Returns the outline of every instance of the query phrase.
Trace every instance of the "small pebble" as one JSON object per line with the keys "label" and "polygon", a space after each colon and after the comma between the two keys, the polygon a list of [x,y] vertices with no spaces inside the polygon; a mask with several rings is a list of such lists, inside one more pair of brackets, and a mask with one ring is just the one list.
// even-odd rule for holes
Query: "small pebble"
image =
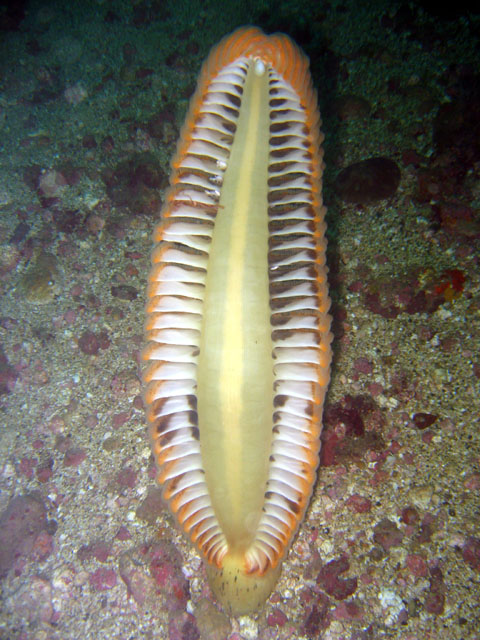
{"label": "small pebble", "polygon": [[288,619],[284,612],[280,609],[276,608],[268,615],[267,620],[267,624],[270,626],[277,626],[282,627],[287,623]]}
{"label": "small pebble", "polygon": [[347,499],[346,504],[349,509],[357,513],[365,513],[370,511],[372,506],[371,500],[359,494],[353,494]]}
{"label": "small pebble", "polygon": [[64,466],[71,467],[77,467],[86,459],[87,455],[86,451],[84,449],[77,447],[68,449],[65,453],[64,458]]}
{"label": "small pebble", "polygon": [[420,412],[413,415],[413,422],[416,427],[420,430],[426,429],[430,426],[435,423],[439,416],[436,415]]}
{"label": "small pebble", "polygon": [[104,568],[100,568],[89,575],[89,583],[94,590],[99,591],[105,591],[110,589],[116,586],[117,582],[117,576],[116,572],[112,569]]}
{"label": "small pebble", "polygon": [[426,577],[428,574],[428,566],[423,557],[417,554],[409,554],[406,559],[406,565],[410,572],[416,577]]}
{"label": "small pebble", "polygon": [[348,597],[354,593],[357,587],[357,578],[341,578],[340,575],[349,569],[349,563],[346,555],[331,561],[322,567],[317,577],[317,584],[337,600],[342,600]]}
{"label": "small pebble", "polygon": [[78,346],[82,352],[88,355],[97,355],[100,348],[99,342],[96,336],[93,332],[86,330],[81,336],[78,341]]}
{"label": "small pebble", "polygon": [[403,533],[390,519],[385,518],[375,525],[374,530],[374,541],[382,547],[387,552],[392,547],[400,545],[403,539]]}
{"label": "small pebble", "polygon": [[480,539],[472,536],[467,541],[462,551],[462,556],[465,562],[476,572],[480,572]]}

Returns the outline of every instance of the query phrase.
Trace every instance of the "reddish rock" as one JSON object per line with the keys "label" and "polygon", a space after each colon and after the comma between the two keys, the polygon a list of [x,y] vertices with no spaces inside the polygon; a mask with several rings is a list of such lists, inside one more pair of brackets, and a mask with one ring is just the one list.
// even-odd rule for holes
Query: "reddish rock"
{"label": "reddish rock", "polygon": [[[99,350],[105,350],[111,345],[110,340],[106,331],[102,331],[96,334],[88,330],[82,334],[78,340],[78,346],[82,352],[88,355],[97,355]],[[92,304],[96,303],[96,300],[90,300]]]}
{"label": "reddish rock", "polygon": [[136,486],[137,480],[137,472],[130,466],[125,467],[118,472],[116,477],[117,481],[120,486],[132,489]]}
{"label": "reddish rock", "polygon": [[331,621],[330,606],[330,601],[324,594],[318,594],[314,605],[307,609],[304,616],[305,621],[301,629],[302,634],[309,638],[315,638],[320,636],[321,632],[326,630],[330,625]]}
{"label": "reddish rock", "polygon": [[33,458],[23,457],[20,461],[18,465],[18,472],[22,475],[29,479],[33,478],[35,468],[38,462],[37,458]]}
{"label": "reddish rock", "polygon": [[440,615],[443,613],[445,604],[445,594],[437,592],[431,592],[426,597],[425,604],[425,608],[428,613],[436,615]]}
{"label": "reddish rock", "polygon": [[366,432],[364,423],[368,420],[378,419],[383,420],[380,414],[375,418],[377,406],[375,402],[370,396],[361,395],[355,396],[347,395],[340,401],[326,406],[324,414],[324,428],[322,434],[321,464],[325,466],[336,464],[345,459],[360,459],[367,450],[375,450],[383,448],[384,444],[375,427]]}
{"label": "reddish rock", "polygon": [[446,300],[443,289],[439,289],[438,285],[445,283],[445,287],[450,287],[450,277],[433,273],[428,275],[424,272],[413,269],[401,277],[372,280],[365,288],[363,295],[364,302],[369,310],[387,319],[392,319],[403,313],[413,314],[422,313],[434,313]]}
{"label": "reddish rock", "polygon": [[337,620],[359,620],[363,618],[364,612],[361,606],[354,602],[346,602],[344,601],[339,603],[335,609],[334,614],[334,618]]}
{"label": "reddish rock", "polygon": [[412,506],[408,506],[402,510],[401,515],[401,519],[405,524],[410,525],[414,525],[419,521],[420,517],[416,509]]}
{"label": "reddish rock", "polygon": [[369,484],[373,487],[381,486],[382,485],[386,483],[389,477],[389,475],[386,471],[382,470],[378,470],[380,471],[375,471],[374,475],[369,479]]}
{"label": "reddish rock", "polygon": [[54,537],[46,531],[41,531],[35,540],[32,551],[32,556],[34,560],[39,561],[43,561],[50,556],[53,551],[54,547]]}
{"label": "reddish rock", "polygon": [[180,609],[185,607],[189,597],[189,584],[183,576],[181,569],[182,564],[180,555],[177,551],[173,552],[170,545],[161,545],[159,544],[151,547],[150,552],[150,573],[153,578],[160,589],[168,591],[169,597],[168,602],[169,606],[175,609]]}
{"label": "reddish rock", "polygon": [[127,265],[125,270],[125,274],[127,278],[135,277],[139,276],[139,271],[136,266],[130,264],[128,265]]}
{"label": "reddish rock", "polygon": [[372,382],[367,385],[367,389],[370,395],[375,398],[376,397],[383,393],[384,389],[384,388],[381,384],[376,382]]}
{"label": "reddish rock", "polygon": [[423,443],[427,444],[431,444],[431,441],[432,443],[434,437],[434,433],[432,431],[428,430],[423,432],[421,438]]}
{"label": "reddish rock", "polygon": [[60,452],[64,453],[70,448],[72,444],[72,440],[71,436],[65,436],[60,434],[56,436],[55,443],[55,449],[59,451]]}
{"label": "reddish rock", "polygon": [[410,572],[416,577],[426,577],[429,573],[427,564],[423,557],[417,554],[409,554],[406,559],[406,566]]}
{"label": "reddish rock", "polygon": [[387,304],[380,299],[380,294],[375,292],[366,292],[364,296],[365,305],[370,311],[379,315],[387,319],[393,319],[397,317],[401,310],[393,303]]}
{"label": "reddish rock", "polygon": [[83,562],[94,559],[105,564],[112,552],[111,544],[108,543],[102,540],[98,540],[86,545],[82,545],[77,552],[77,557]]}
{"label": "reddish rock", "polygon": [[426,429],[430,426],[435,423],[438,418],[437,415],[420,412],[415,414],[414,414],[412,419],[415,426],[420,430]]}
{"label": "reddish rock", "polygon": [[172,616],[168,626],[168,640],[200,640],[200,633],[194,616],[186,612],[178,612]]}
{"label": "reddish rock", "polygon": [[444,611],[446,586],[444,582],[442,570],[438,567],[435,567],[430,570],[430,588],[425,600],[425,608],[428,613],[436,615],[441,615]]}
{"label": "reddish rock", "polygon": [[156,521],[158,517],[165,507],[165,503],[162,497],[162,488],[154,486],[149,488],[146,496],[142,502],[138,507],[136,511],[136,516],[141,520],[153,525]]}
{"label": "reddish rock", "polygon": [[400,443],[396,440],[392,440],[392,441],[389,448],[389,452],[393,454],[397,454],[401,449],[402,447]]}
{"label": "reddish rock", "polygon": [[462,556],[464,561],[475,571],[480,572],[480,538],[470,537],[467,541],[465,545],[462,550]]}
{"label": "reddish rock", "polygon": [[373,364],[366,357],[360,357],[355,360],[354,365],[354,370],[359,373],[366,374],[371,374],[373,371]]}
{"label": "reddish rock", "polygon": [[372,505],[371,500],[359,494],[353,494],[347,499],[346,504],[349,509],[357,513],[364,513],[370,511]]}
{"label": "reddish rock", "polygon": [[89,583],[91,587],[97,591],[104,591],[109,590],[116,586],[117,582],[117,576],[116,572],[112,569],[104,568],[100,568],[96,570],[96,571],[89,575]]}
{"label": "reddish rock", "polygon": [[65,453],[63,464],[68,467],[77,467],[86,459],[87,455],[85,449],[78,447],[69,448]]}
{"label": "reddish rock", "polygon": [[128,596],[133,598],[136,603],[141,607],[145,605],[147,601],[151,599],[155,592],[154,583],[150,576],[146,572],[144,566],[136,561],[133,552],[130,551],[125,553],[120,557],[119,566],[119,572],[121,577],[127,588]]}
{"label": "reddish rock", "polygon": [[48,530],[48,524],[46,518],[46,509],[40,497],[33,494],[26,494],[12,499],[6,508],[0,515],[0,579],[6,576],[17,560],[28,557],[32,552],[37,538],[41,532]]}
{"label": "reddish rock", "polygon": [[119,565],[120,576],[127,586],[128,592],[140,606],[148,606],[156,609],[172,611],[184,609],[189,598],[189,584],[182,572],[182,558],[175,546],[166,542],[156,542],[132,549],[122,554]]}
{"label": "reddish rock", "polygon": [[115,537],[117,539],[121,541],[126,541],[131,539],[132,537],[130,533],[126,527],[122,525],[119,529]]}
{"label": "reddish rock", "polygon": [[131,412],[123,411],[125,412],[120,412],[113,415],[112,418],[112,426],[115,430],[119,428],[129,420],[131,416]]}
{"label": "reddish rock", "polygon": [[365,285],[365,284],[364,280],[357,280],[353,282],[348,286],[348,290],[353,293],[360,293],[363,289]]}
{"label": "reddish rock", "polygon": [[106,331],[104,330],[100,331],[97,335],[99,348],[102,350],[104,350],[108,349],[111,343],[110,339]]}
{"label": "reddish rock", "polygon": [[82,352],[88,355],[97,355],[100,348],[100,345],[97,336],[93,332],[86,330],[81,336],[78,340],[78,346]]}
{"label": "reddish rock", "polygon": [[267,620],[267,624],[270,626],[278,626],[283,627],[286,623],[288,619],[285,613],[280,609],[276,608],[268,615]]}
{"label": "reddish rock", "polygon": [[317,584],[321,586],[328,594],[339,600],[344,600],[355,592],[357,585],[357,578],[340,578],[340,574],[346,572],[349,568],[349,562],[345,555],[324,565],[320,571],[317,578]]}
{"label": "reddish rock", "polygon": [[[75,284],[70,290],[69,295],[75,298],[80,298],[80,296],[84,293],[84,289],[83,285],[79,284]],[[76,314],[74,317],[71,321],[72,321],[76,318]],[[68,312],[67,310],[66,315]]]}
{"label": "reddish rock", "polygon": [[129,285],[122,284],[120,285],[115,285],[111,287],[111,292],[112,296],[123,300],[130,301],[135,300],[138,296],[138,292],[136,288]]}
{"label": "reddish rock", "polygon": [[391,547],[400,545],[403,539],[403,534],[391,520],[385,518],[375,525],[374,530],[374,541],[382,547],[387,552]]}
{"label": "reddish rock", "polygon": [[140,411],[144,409],[144,404],[142,396],[139,394],[134,397],[132,405],[134,408]]}
{"label": "reddish rock", "polygon": [[429,542],[433,534],[433,528],[431,523],[423,521],[420,527],[418,533],[415,539],[420,544]]}
{"label": "reddish rock", "polygon": [[400,182],[401,174],[397,165],[393,160],[383,157],[374,157],[351,165],[341,171],[335,182],[335,190],[338,196],[344,201],[359,205],[367,204],[392,197],[396,192]]}
{"label": "reddish rock", "polygon": [[321,437],[322,442],[321,453],[321,466],[331,466],[336,464],[336,453],[338,448],[341,441],[341,437],[336,434],[332,431],[324,430]]}
{"label": "reddish rock", "polygon": [[36,472],[37,479],[42,483],[46,483],[52,478],[53,474],[53,470],[54,462],[53,458],[49,458],[43,462],[37,467]]}

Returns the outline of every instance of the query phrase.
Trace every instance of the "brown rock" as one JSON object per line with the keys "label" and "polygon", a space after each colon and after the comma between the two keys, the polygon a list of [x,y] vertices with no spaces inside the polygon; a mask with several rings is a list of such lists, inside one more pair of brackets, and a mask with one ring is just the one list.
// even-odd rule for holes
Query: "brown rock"
{"label": "brown rock", "polygon": [[366,204],[392,197],[396,192],[400,182],[401,174],[397,164],[391,159],[383,157],[374,157],[353,164],[342,170],[337,177],[335,183],[335,190],[338,196],[344,201],[360,205]]}

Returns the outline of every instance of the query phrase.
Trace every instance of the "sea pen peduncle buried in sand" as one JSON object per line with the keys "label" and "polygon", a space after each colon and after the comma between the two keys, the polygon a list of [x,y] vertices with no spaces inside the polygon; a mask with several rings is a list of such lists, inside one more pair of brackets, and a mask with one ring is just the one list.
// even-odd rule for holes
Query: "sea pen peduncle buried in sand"
{"label": "sea pen peduncle buried in sand", "polygon": [[156,227],[147,295],[145,402],[159,481],[174,517],[204,556],[210,585],[223,606],[233,614],[248,613],[260,607],[273,589],[284,557],[307,507],[318,464],[323,403],[329,380],[331,334],[325,260],[326,240],[321,185],[323,171],[319,112],[306,57],[286,35],[266,36],[257,28],[242,28],[219,42],[204,63],[179,142],[160,224]]}

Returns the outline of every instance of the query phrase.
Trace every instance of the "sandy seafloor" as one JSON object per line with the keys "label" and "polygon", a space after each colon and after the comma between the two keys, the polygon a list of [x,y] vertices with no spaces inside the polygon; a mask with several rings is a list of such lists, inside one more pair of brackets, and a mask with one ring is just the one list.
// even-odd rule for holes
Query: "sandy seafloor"
{"label": "sandy seafloor", "polygon": [[[479,19],[451,9],[451,15],[438,17],[416,5],[382,2],[277,3],[155,2],[99,2],[29,2],[23,20],[3,14],[0,48],[0,404],[0,542],[0,638],[12,640],[182,638],[366,640],[380,638],[469,640],[480,637],[480,517],[479,378],[480,374],[479,221],[480,191],[478,146],[467,139],[468,157],[434,141],[434,125],[440,106],[466,96],[469,107],[478,99]],[[153,228],[178,134],[201,62],[220,37],[245,22],[290,32],[310,54],[324,118],[330,268],[336,339],[328,404],[339,445],[320,470],[312,501],[270,601],[254,616],[231,619],[215,608],[200,559],[159,503],[142,409],[138,356],[142,344],[144,293]],[[393,197],[360,206],[343,202],[333,188],[337,172],[351,163],[376,156],[392,158],[401,169],[401,184]],[[345,115],[336,98],[347,95],[365,99],[370,107],[355,107]],[[419,197],[422,170],[433,185]]]}

